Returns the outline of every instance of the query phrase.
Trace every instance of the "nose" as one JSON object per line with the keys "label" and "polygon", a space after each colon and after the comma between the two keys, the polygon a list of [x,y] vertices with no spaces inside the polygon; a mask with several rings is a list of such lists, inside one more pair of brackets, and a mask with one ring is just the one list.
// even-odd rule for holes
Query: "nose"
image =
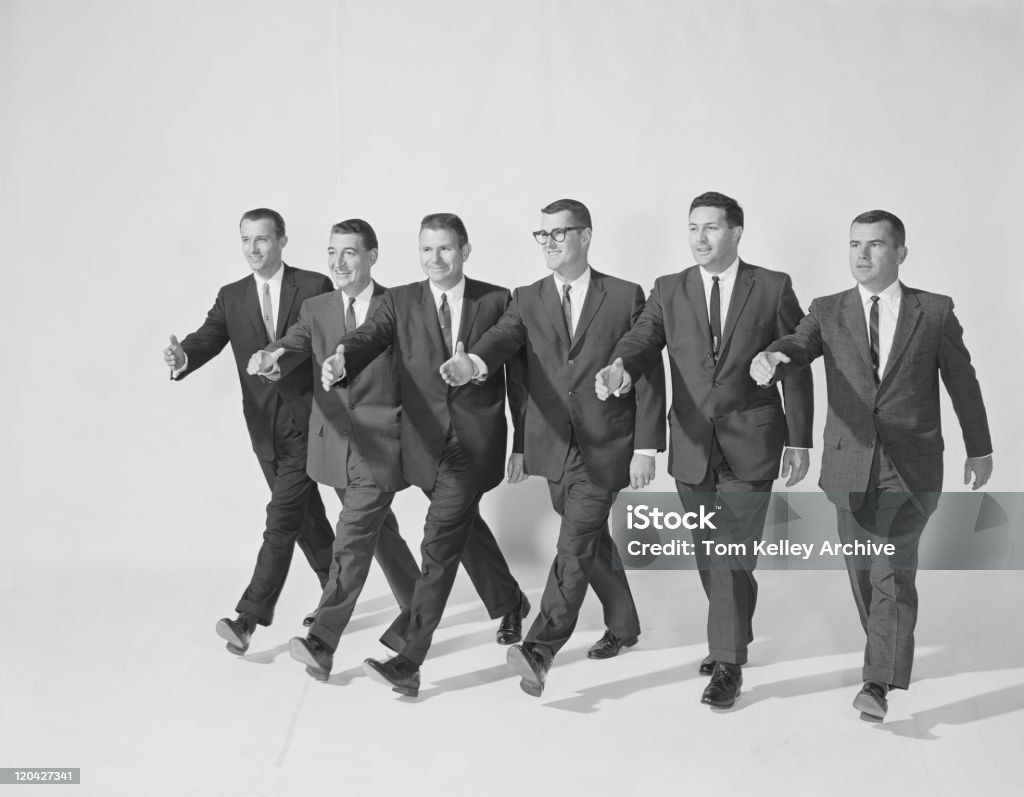
{"label": "nose", "polygon": [[554,239],[550,234],[547,239],[546,246],[549,250],[557,249],[557,244]]}
{"label": "nose", "polygon": [[697,241],[700,243],[706,243],[707,239],[706,230],[703,228],[699,228],[697,232]]}

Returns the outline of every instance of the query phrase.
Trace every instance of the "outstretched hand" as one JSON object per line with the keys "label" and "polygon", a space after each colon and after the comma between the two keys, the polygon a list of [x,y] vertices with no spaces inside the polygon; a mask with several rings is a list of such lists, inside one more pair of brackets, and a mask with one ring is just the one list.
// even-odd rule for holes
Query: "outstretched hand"
{"label": "outstretched hand", "polygon": [[622,358],[616,358],[613,363],[600,370],[595,377],[595,392],[599,400],[604,401],[612,394],[616,391],[620,389],[623,383],[625,371]]}
{"label": "outstretched hand", "polygon": [[782,352],[769,352],[765,351],[756,355],[751,362],[749,373],[754,382],[763,387],[769,386],[774,378],[776,368],[779,364],[791,362],[790,358]]}
{"label": "outstretched hand", "polygon": [[247,372],[249,375],[268,374],[283,354],[285,350],[281,348],[273,352],[269,352],[262,350],[255,352],[251,357],[247,366]]}
{"label": "outstretched hand", "polygon": [[169,338],[171,344],[163,349],[163,355],[166,365],[173,370],[177,370],[183,367],[186,362],[186,357],[184,351],[175,335],[171,334]]}
{"label": "outstretched hand", "polygon": [[345,367],[344,344],[339,344],[334,355],[326,358],[322,366],[322,386],[325,391],[330,391],[332,386],[345,375]]}
{"label": "outstretched hand", "polygon": [[462,342],[458,340],[453,356],[441,365],[439,370],[442,377],[446,383],[452,386],[462,386],[471,381],[477,374],[476,365],[466,353]]}

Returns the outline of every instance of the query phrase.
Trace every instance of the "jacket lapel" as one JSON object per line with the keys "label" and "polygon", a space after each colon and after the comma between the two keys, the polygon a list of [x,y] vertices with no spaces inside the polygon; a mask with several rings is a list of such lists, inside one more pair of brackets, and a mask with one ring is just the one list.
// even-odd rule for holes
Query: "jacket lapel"
{"label": "jacket lapel", "polygon": [[288,319],[291,315],[292,308],[297,294],[297,288],[294,281],[294,269],[284,264],[284,270],[278,306],[278,312],[276,322],[276,338],[282,337],[289,327]]}
{"label": "jacket lapel", "polygon": [[860,294],[858,288],[852,288],[846,295],[843,301],[843,320],[866,367],[869,375],[873,373],[874,367],[871,360],[870,351],[870,346],[863,308],[860,301]]}
{"label": "jacket lapel", "polygon": [[263,322],[262,309],[256,283],[255,276],[246,281],[244,290],[243,305],[246,313],[255,328],[258,338],[266,344],[270,342],[267,338],[267,334],[265,326]]}
{"label": "jacket lapel", "polygon": [[559,340],[563,343],[566,351],[570,349],[570,342],[561,307],[561,300],[556,289],[556,284],[553,278],[544,278],[541,287],[542,302],[547,311],[553,327]]}
{"label": "jacket lapel", "polygon": [[921,318],[920,302],[916,292],[901,284],[902,294],[899,314],[892,344],[887,360],[881,382],[885,382],[893,371],[894,365],[904,352]]}
{"label": "jacket lapel", "polygon": [[[723,339],[719,350],[720,355],[724,354],[735,329],[739,315],[741,314],[755,284],[754,271],[740,260],[736,277],[736,282],[733,288],[723,332]],[[720,356],[720,361],[725,358]]]}
{"label": "jacket lapel", "polygon": [[460,322],[458,333],[453,340],[453,348],[458,341],[462,341],[467,351],[469,347],[468,339],[479,308],[475,281],[466,278]]}
{"label": "jacket lapel", "polygon": [[588,328],[592,322],[605,298],[605,290],[603,284],[603,275],[591,269],[590,281],[579,319],[573,337],[573,342],[570,355],[578,348]]}
{"label": "jacket lapel", "polygon": [[699,270],[699,266],[692,266],[684,272],[682,283],[685,298],[691,307],[697,322],[697,326],[701,331],[707,351],[712,351],[712,344],[707,305],[707,300]]}

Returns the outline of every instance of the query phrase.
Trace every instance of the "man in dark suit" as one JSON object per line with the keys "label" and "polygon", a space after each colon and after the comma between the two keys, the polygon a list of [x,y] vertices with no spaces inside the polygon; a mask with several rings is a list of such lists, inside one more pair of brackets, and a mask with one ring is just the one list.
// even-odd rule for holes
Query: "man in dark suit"
{"label": "man in dark suit", "polygon": [[[420,568],[401,535],[391,505],[394,494],[407,486],[402,476],[399,435],[400,407],[392,353],[389,349],[346,387],[315,391],[310,419],[307,472],[315,481],[334,487],[342,503],[330,571],[308,638],[294,637],[289,645],[292,656],[306,665],[307,673],[319,680],[328,680],[333,663],[333,656],[365,582],[372,559],[376,557],[401,608],[408,608]],[[320,363],[334,352],[337,341],[356,328],[381,304],[385,289],[371,279],[371,270],[378,257],[378,241],[372,226],[360,219],[349,219],[332,226],[328,249],[329,269],[338,289],[309,299],[302,304],[297,322],[280,338],[251,357],[247,372],[275,381],[280,378],[278,362],[288,351],[312,356],[310,380],[319,382]]]}
{"label": "man in dark suit", "polygon": [[488,527],[477,517],[481,494],[499,484],[503,475],[506,435],[504,377],[499,375],[485,383],[450,389],[437,372],[437,364],[451,356],[455,342],[471,345],[502,315],[511,297],[507,289],[463,277],[463,263],[472,251],[464,224],[455,214],[441,213],[424,217],[419,237],[421,266],[428,280],[391,289],[371,319],[357,331],[347,334],[337,347],[337,353],[324,361],[322,371],[325,390],[340,380],[357,379],[375,358],[393,346],[402,406],[400,429],[403,474],[407,482],[420,487],[430,499],[421,547],[422,567],[409,612],[400,615],[381,639],[400,654],[386,662],[367,659],[364,665],[367,674],[405,695],[416,696],[420,681],[420,668],[440,620],[463,552],[471,535],[482,554],[477,564],[487,577],[473,578],[478,590],[484,586],[501,596],[498,612],[505,615],[501,625],[518,641],[522,618],[530,609]]}
{"label": "man in dark suit", "polygon": [[595,387],[600,398],[623,392],[668,348],[673,390],[670,423],[669,467],[685,510],[696,511],[706,505],[716,512],[714,528],[694,529],[695,558],[709,605],[707,629],[710,652],[698,669],[712,678],[702,694],[702,702],[718,708],[732,707],[742,687],[742,665],[746,663],[757,593],[755,543],[761,539],[772,483],[779,474],[779,459],[789,487],[806,475],[812,426],[813,392],[809,371],[801,372],[784,383],[785,413],[777,390],[763,391],[748,376],[749,360],[769,342],[793,330],[803,315],[788,275],[742,262],[737,254],[744,223],[742,207],[730,197],[712,191],[694,199],[689,210],[689,243],[698,265],[658,279],[639,320],[616,346],[611,365],[598,372]]}
{"label": "man in dark suit", "polygon": [[501,373],[502,364],[523,352],[528,400],[508,464],[509,480],[517,483],[533,473],[547,478],[552,504],[562,519],[555,553],[537,616],[522,645],[511,647],[507,662],[521,676],[521,689],[539,698],[554,657],[572,635],[589,583],[603,604],[606,632],[587,654],[592,658],[609,658],[637,642],[641,626],[624,570],[616,569],[607,518],[617,493],[626,486],[644,487],[654,478],[654,454],[665,447],[665,394],[663,366],[660,357],[633,392],[602,404],[590,389],[591,374],[608,362],[616,342],[633,324],[644,305],[640,286],[594,271],[587,262],[593,227],[589,211],[582,202],[563,198],[541,209],[541,229],[534,232],[552,275],[514,292],[512,302],[500,320],[466,354],[459,345],[456,355],[441,367],[448,384],[461,385]]}
{"label": "man in dark suit", "polygon": [[[794,333],[774,342],[751,361],[750,376],[761,385],[788,377],[824,355],[828,397],[820,485],[835,506],[848,574],[866,638],[863,685],[852,704],[869,720],[883,720],[888,707],[887,696],[891,688],[908,689],[912,668],[918,600],[915,583],[919,538],[937,503],[942,483],[944,441],[941,434],[939,379],[945,384],[963,433],[967,457],[964,470],[965,485],[974,476],[973,490],[985,485],[992,473],[992,446],[982,394],[950,298],[908,287],[899,281],[899,268],[907,255],[904,223],[892,213],[876,209],[856,216],[850,229],[849,262],[857,287],[815,300]],[[889,555],[858,544],[893,545]]]}
{"label": "man in dark suit", "polygon": [[307,432],[314,383],[309,374],[309,355],[290,354],[280,360],[281,379],[274,384],[252,379],[245,373],[250,354],[275,339],[294,323],[303,300],[331,290],[330,280],[322,274],[292,268],[281,261],[282,250],[287,242],[283,217],[275,211],[263,208],[246,212],[240,220],[241,248],[254,274],[222,288],[203,325],[179,343],[174,335],[163,353],[175,381],[184,378],[205,364],[230,343],[239,377],[243,399],[243,410],[251,440],[271,493],[265,531],[253,575],[236,608],[238,617],[221,619],[215,628],[233,654],[245,654],[256,625],[270,625],[297,542],[323,586],[329,573],[334,538],[315,482],[306,474]]}

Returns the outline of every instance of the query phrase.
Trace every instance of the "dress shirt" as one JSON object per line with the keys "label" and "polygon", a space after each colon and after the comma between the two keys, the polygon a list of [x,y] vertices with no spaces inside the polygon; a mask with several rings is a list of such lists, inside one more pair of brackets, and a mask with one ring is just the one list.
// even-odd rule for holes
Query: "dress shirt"
{"label": "dress shirt", "polygon": [[858,284],[858,288],[865,320],[865,327],[870,342],[870,316],[872,305],[871,297],[875,295],[879,296],[879,375],[880,379],[884,373],[888,358],[891,350],[899,314],[902,295],[902,290],[899,280],[895,281],[879,293],[875,294],[866,289],[863,285]]}
{"label": "dress shirt", "polygon": [[702,266],[698,266],[704,288],[705,302],[708,313],[709,325],[710,323],[710,311],[711,293],[713,286],[713,277],[717,276],[719,280],[720,308],[720,316],[724,331],[730,302],[739,266],[739,259],[737,257],[729,267],[719,274],[712,274]]}
{"label": "dress shirt", "polygon": [[462,312],[463,308],[463,299],[465,291],[465,278],[461,277],[459,283],[449,290],[441,290],[432,282],[428,282],[433,296],[435,307],[435,319],[440,312],[442,292],[446,295],[452,326],[452,345],[453,351],[459,339]]}

